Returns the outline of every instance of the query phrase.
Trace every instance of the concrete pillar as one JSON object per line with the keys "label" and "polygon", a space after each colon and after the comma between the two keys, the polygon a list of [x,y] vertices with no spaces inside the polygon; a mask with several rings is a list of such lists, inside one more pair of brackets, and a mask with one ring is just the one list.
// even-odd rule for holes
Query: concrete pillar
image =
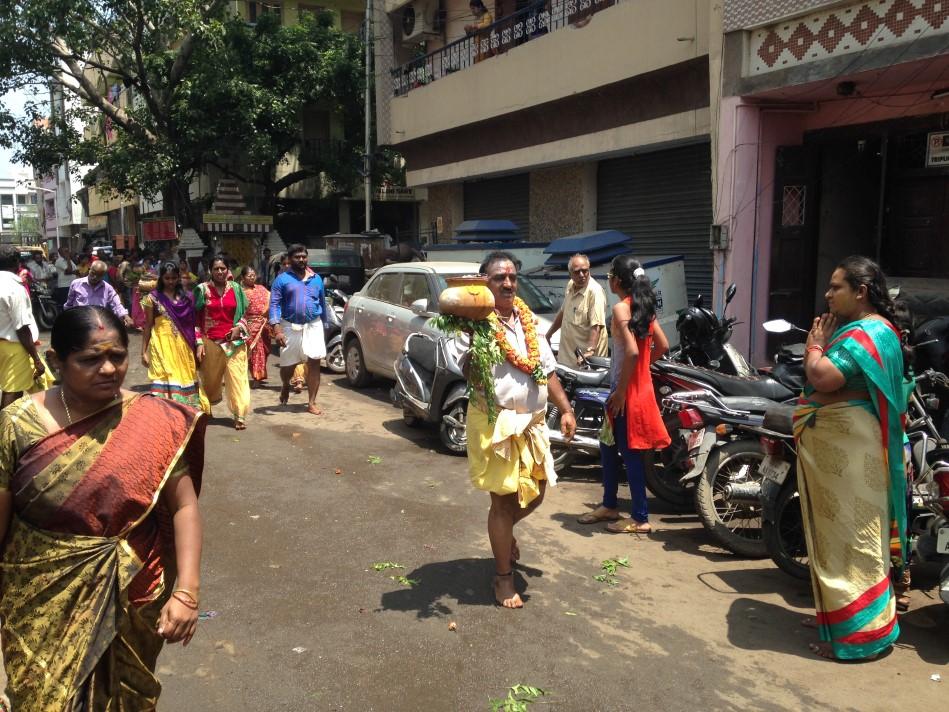
{"label": "concrete pillar", "polygon": [[351,201],[343,199],[338,199],[338,218],[339,226],[338,231],[345,234],[351,232]]}

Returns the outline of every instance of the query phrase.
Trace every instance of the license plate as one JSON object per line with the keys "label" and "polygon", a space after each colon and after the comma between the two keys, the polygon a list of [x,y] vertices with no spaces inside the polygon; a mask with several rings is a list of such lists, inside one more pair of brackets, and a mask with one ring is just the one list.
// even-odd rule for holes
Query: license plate
{"label": "license plate", "polygon": [[704,429],[698,429],[700,430],[693,431],[689,434],[687,442],[687,453],[692,453],[701,443],[704,436]]}
{"label": "license plate", "polygon": [[937,541],[937,551],[942,554],[949,554],[949,527],[943,527],[938,530]]}
{"label": "license plate", "polygon": [[791,463],[772,456],[767,456],[761,463],[758,468],[763,478],[767,479],[779,485],[783,484],[790,469]]}

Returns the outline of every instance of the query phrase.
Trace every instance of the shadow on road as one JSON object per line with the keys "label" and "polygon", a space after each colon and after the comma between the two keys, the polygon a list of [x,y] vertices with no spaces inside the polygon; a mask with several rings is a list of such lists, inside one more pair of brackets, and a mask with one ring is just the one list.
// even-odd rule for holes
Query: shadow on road
{"label": "shadow on road", "polygon": [[726,617],[728,627],[728,641],[737,647],[746,650],[766,650],[809,659],[816,657],[808,648],[808,642],[816,642],[817,634],[815,630],[805,628],[801,625],[802,613],[788,608],[748,598],[743,597],[733,600]]}
{"label": "shadow on road", "polygon": [[[494,572],[494,560],[487,558],[467,558],[443,562],[435,562],[421,566],[405,574],[406,578],[418,581],[416,585],[383,594],[380,608],[384,610],[415,611],[418,618],[427,618],[452,614],[456,605],[492,606],[496,604],[491,583]],[[519,565],[515,570],[514,578],[516,589],[526,603],[529,599],[525,592],[527,588],[527,578],[537,578],[544,575],[539,569]]]}
{"label": "shadow on road", "polygon": [[728,553],[712,544],[710,536],[701,526],[689,529],[684,528],[654,529],[651,538],[662,543],[665,550],[672,552],[681,552],[701,556],[714,563],[736,560],[735,554]]}
{"label": "shadow on road", "polygon": [[805,606],[813,606],[812,590],[809,582],[794,579],[775,567],[771,569],[751,569],[715,571],[702,573],[697,576],[698,580],[715,592],[726,594],[737,594],[749,596],[777,593],[790,605]]}

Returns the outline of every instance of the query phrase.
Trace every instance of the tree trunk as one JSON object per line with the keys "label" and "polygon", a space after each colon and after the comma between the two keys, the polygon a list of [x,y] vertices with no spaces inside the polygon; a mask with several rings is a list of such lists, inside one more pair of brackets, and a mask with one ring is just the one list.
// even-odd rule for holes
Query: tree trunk
{"label": "tree trunk", "polygon": [[195,210],[190,197],[189,183],[181,179],[174,179],[168,183],[162,192],[163,201],[165,213],[174,216],[180,228],[192,228],[196,230],[200,230],[201,217]]}

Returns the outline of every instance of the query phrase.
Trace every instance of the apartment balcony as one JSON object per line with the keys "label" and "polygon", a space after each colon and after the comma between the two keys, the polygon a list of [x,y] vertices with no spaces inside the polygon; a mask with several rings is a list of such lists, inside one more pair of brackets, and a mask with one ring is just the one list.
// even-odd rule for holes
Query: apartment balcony
{"label": "apartment balcony", "polygon": [[536,3],[481,30],[391,70],[391,97],[388,108],[391,136],[380,136],[380,141],[397,144],[529,108],[707,56],[709,28],[708,4],[700,0],[548,0]]}
{"label": "apartment balcony", "polygon": [[347,154],[347,145],[345,141],[336,139],[305,139],[300,146],[299,161],[301,165],[318,165],[343,159]]}

